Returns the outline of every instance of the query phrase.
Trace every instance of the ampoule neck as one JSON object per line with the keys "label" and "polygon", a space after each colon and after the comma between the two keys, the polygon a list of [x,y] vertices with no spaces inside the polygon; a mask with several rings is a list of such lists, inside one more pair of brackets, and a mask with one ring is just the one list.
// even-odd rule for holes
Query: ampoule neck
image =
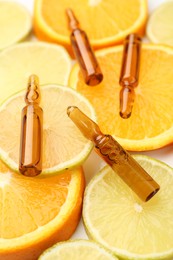
{"label": "ampoule neck", "polygon": [[142,39],[138,34],[132,33],[133,34],[129,34],[125,39],[125,43],[128,42],[126,43],[135,44],[136,43],[141,44],[142,40]]}
{"label": "ampoule neck", "polygon": [[27,87],[27,91],[25,97],[25,101],[27,105],[35,104],[39,104],[40,102],[40,97],[39,84],[39,80],[37,76],[35,75],[31,75],[29,78]]}
{"label": "ampoule neck", "polygon": [[109,139],[109,135],[107,135],[103,134],[100,130],[100,133],[99,131],[97,135],[94,139],[94,142],[96,146],[100,146],[106,143]]}
{"label": "ampoule neck", "polygon": [[66,8],[66,12],[68,19],[69,28],[72,32],[73,31],[77,29],[80,29],[80,25],[79,22],[74,14],[75,13],[71,10],[73,9],[68,8],[67,10]]}

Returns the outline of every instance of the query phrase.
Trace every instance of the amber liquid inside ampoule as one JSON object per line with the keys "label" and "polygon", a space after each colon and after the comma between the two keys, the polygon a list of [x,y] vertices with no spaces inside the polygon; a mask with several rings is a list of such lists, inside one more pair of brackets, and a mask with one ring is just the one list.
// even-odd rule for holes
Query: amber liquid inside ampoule
{"label": "amber liquid inside ampoule", "polygon": [[77,107],[69,107],[67,112],[69,116],[76,125],[79,128],[86,138],[90,139],[95,145],[96,152],[103,158],[122,179],[143,201],[147,201],[153,197],[158,191],[160,187],[148,173],[138,164],[128,152],[124,150],[121,146],[112,136],[108,135],[104,135],[100,130],[97,124],[80,111]]}
{"label": "amber liquid inside ampoule", "polygon": [[27,93],[26,94],[25,100],[27,104],[23,109],[22,112],[21,135],[20,158],[19,166],[19,170],[23,175],[28,176],[35,176],[41,173],[42,169],[42,141],[43,113],[42,109],[39,105],[40,99],[40,95],[38,87],[38,78],[34,75],[32,75],[29,80]]}
{"label": "amber liquid inside ampoule", "polygon": [[77,60],[79,65],[86,84],[92,86],[94,86],[100,83],[103,79],[103,75],[100,68],[94,53],[92,49],[88,38],[85,32],[79,28],[79,24],[71,9],[67,9],[66,11],[69,21],[69,25],[72,32],[70,37],[72,46],[76,60]]}
{"label": "amber liquid inside ampoule", "polygon": [[122,87],[122,88],[120,92],[120,113],[121,117],[126,118],[130,117],[132,111],[133,105],[135,98],[135,93],[134,88],[137,87],[139,79],[140,58],[141,42],[141,38],[135,34],[131,34],[125,39],[124,43],[124,47],[120,77],[120,81],[119,82]]}
{"label": "amber liquid inside ampoule", "polygon": [[130,188],[139,196],[141,200],[146,201],[150,199],[157,193],[160,188],[160,187],[146,171],[140,166],[128,152],[123,149],[120,145],[113,137],[109,135],[104,135],[106,136],[100,136],[100,138],[97,138],[96,151],[112,168]]}

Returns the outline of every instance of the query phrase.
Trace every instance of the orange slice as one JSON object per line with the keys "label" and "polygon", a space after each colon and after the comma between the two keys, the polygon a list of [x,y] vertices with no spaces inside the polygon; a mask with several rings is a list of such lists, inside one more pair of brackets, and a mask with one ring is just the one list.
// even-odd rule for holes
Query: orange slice
{"label": "orange slice", "polygon": [[65,11],[68,7],[72,8],[81,25],[81,28],[86,31],[93,47],[98,48],[118,43],[122,41],[126,35],[132,32],[143,32],[147,17],[147,0],[133,0],[129,1],[109,0],[91,0],[87,1],[69,0],[64,1],[62,0],[35,0],[34,19],[34,27],[36,35],[40,39],[59,43],[65,45],[68,49],[70,45],[69,33]]}
{"label": "orange slice", "polygon": [[121,64],[123,47],[121,46],[113,47],[101,50],[96,53],[104,76],[102,83],[94,87],[90,87],[85,85],[81,74],[78,65],[75,65],[71,73],[69,80],[69,85],[77,89],[82,94],[89,99],[95,109],[98,121],[102,131],[105,133],[113,135],[122,145],[126,149],[134,151],[141,151],[150,150],[162,147],[172,142],[173,138],[173,108],[172,104],[173,96],[173,82],[172,78],[173,72],[173,68],[172,64],[173,58],[173,49],[160,45],[143,44],[142,50],[139,84],[135,90],[136,94],[135,100],[131,117],[128,119],[122,119],[119,115],[119,91],[120,93],[119,79]]}
{"label": "orange slice", "polygon": [[1,237],[0,242],[0,259],[13,260],[20,259],[31,260],[36,260],[43,251],[55,243],[70,238],[76,227],[80,218],[82,199],[84,187],[84,176],[81,168],[73,171],[67,171],[63,174],[57,176],[46,178],[35,178],[25,177],[9,170],[5,165],[0,162],[0,208],[1,216],[0,233]]}

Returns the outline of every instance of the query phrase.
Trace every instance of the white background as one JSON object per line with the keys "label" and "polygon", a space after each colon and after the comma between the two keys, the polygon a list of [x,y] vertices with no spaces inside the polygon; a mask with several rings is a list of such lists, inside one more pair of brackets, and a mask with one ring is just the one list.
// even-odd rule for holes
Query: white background
{"label": "white background", "polygon": [[[84,168],[86,179],[87,184],[88,182],[100,168],[104,163],[93,151],[90,156],[84,164]],[[154,151],[146,152],[141,153],[147,155],[148,155],[154,158],[156,158],[164,162],[173,167],[173,145],[170,145],[165,148]],[[87,238],[87,236],[83,227],[82,220],[81,221],[76,231],[73,235],[72,238]],[[151,14],[152,11],[158,6],[162,3],[166,1],[164,0],[148,0],[149,6],[149,13]],[[32,15],[33,12],[33,6],[34,0],[15,0],[15,2],[19,2],[26,6],[30,11]]]}

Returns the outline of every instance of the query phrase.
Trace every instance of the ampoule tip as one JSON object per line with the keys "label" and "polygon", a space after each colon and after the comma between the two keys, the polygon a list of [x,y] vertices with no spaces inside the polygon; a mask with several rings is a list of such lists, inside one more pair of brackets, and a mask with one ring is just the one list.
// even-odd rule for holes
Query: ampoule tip
{"label": "ampoule tip", "polygon": [[71,8],[67,8],[66,10],[66,14],[68,18],[69,25],[69,29],[72,30],[74,30],[78,28],[79,27],[79,23],[77,19],[74,14],[74,13]]}
{"label": "ampoule tip", "polygon": [[28,79],[27,90],[25,97],[25,101],[27,104],[34,103],[32,102],[38,103],[40,102],[40,98],[39,83],[39,79],[37,75],[33,74],[31,74]]}
{"label": "ampoule tip", "polygon": [[37,75],[33,74],[32,73],[29,77],[28,82],[28,84],[32,86],[33,85],[38,85],[39,83],[39,79]]}
{"label": "ampoule tip", "polygon": [[71,8],[66,8],[66,12],[67,16],[69,16],[73,15],[73,12]]}
{"label": "ampoule tip", "polygon": [[78,108],[75,106],[69,106],[67,109],[67,114],[69,117],[72,111],[73,113],[74,109]]}

